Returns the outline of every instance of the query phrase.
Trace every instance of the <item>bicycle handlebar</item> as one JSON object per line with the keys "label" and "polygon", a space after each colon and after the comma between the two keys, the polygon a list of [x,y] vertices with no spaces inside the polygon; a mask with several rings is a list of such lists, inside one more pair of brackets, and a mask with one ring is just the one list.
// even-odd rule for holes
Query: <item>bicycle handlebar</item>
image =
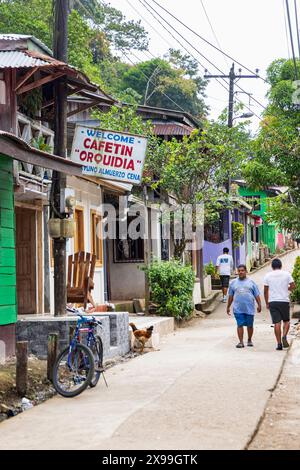
{"label": "bicycle handlebar", "polygon": [[92,322],[101,326],[102,326],[102,322],[99,320],[98,320],[93,316],[88,317],[83,315],[79,311],[79,310],[75,308],[67,307],[66,310],[71,313],[74,313],[82,319],[82,321],[86,322],[87,323]]}

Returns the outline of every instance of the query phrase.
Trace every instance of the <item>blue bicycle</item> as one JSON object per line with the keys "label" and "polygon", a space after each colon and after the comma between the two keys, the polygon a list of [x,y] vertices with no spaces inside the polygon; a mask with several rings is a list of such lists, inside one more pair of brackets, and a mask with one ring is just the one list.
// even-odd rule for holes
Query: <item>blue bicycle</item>
{"label": "blue bicycle", "polygon": [[79,316],[73,336],[69,346],[62,351],[57,358],[53,370],[53,384],[56,391],[64,397],[73,397],[78,395],[84,391],[88,386],[92,387],[96,386],[103,371],[103,345],[100,336],[96,334],[97,326],[102,326],[101,321],[91,316],[87,317],[82,315],[79,310],[67,308],[68,312],[75,313]]}

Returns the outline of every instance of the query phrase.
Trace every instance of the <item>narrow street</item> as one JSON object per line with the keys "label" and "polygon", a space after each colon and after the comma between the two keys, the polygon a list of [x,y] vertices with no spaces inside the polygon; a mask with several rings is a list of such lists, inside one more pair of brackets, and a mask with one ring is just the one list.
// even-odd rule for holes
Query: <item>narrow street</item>
{"label": "narrow street", "polygon": [[[224,304],[220,304],[216,311],[209,317],[164,338],[161,343],[159,351],[149,353],[108,370],[106,376],[109,386],[108,390],[102,380],[97,388],[86,392],[74,399],[66,399],[58,396],[45,403],[1,424],[0,449],[204,449],[244,449],[251,439],[264,412],[268,400],[280,374],[286,352],[275,351],[273,332],[266,310],[257,315],[254,338],[254,349],[236,350],[235,321],[226,316]],[[294,251],[283,258],[284,268],[291,270],[298,251]],[[263,277],[271,267],[267,267],[251,276],[262,288]]]}

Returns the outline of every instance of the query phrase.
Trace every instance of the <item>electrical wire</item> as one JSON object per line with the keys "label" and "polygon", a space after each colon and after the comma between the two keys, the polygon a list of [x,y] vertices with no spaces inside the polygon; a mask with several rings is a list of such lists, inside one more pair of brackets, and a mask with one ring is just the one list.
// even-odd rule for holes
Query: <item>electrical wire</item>
{"label": "electrical wire", "polygon": [[290,1],[286,0],[286,6],[288,22],[289,30],[291,45],[293,59],[295,72],[295,77],[297,81],[298,79],[298,71],[296,58],[295,53],[294,44],[293,33],[292,29],[290,11],[289,6],[289,2]]}
{"label": "electrical wire", "polygon": [[[83,7],[86,12],[88,17],[99,27],[100,26],[97,22],[93,15],[87,10],[80,0],[75,0],[79,5]],[[183,108],[164,92],[160,91],[160,93],[170,100],[174,105],[182,111],[186,113],[187,111],[183,109]],[[260,116],[256,114],[253,110],[240,100],[237,97],[236,100],[240,102],[244,107],[250,111],[260,120],[262,120]],[[132,65],[136,65],[124,50],[121,49],[121,51],[127,59]],[[143,72],[141,72],[144,77],[151,83],[155,85],[155,83]],[[217,82],[224,88],[228,91],[226,86],[222,82],[217,79]],[[131,54],[139,61],[141,60],[131,51]],[[215,65],[211,62],[204,56],[205,59],[215,67]],[[199,61],[199,60],[195,58],[200,65],[205,68]],[[164,29],[166,29],[170,35],[171,33],[167,29],[163,24]],[[191,54],[183,45],[182,47],[190,54]],[[201,55],[203,55],[199,51],[195,50]],[[179,41],[175,38],[178,43]],[[145,5],[141,4],[145,7],[146,9]],[[138,0],[140,3],[142,2]],[[225,79],[225,83],[227,83]],[[148,8],[147,9],[149,12]]]}
{"label": "electrical wire", "polygon": [[[169,96],[164,92],[160,91],[161,94],[167,98],[178,108],[185,113],[192,114],[188,112],[177,103]],[[76,0],[79,5],[83,7],[88,15],[88,19],[89,17],[99,28],[101,30],[100,26],[97,22],[94,16],[90,13],[88,11],[84,6],[80,0]],[[130,62],[134,65],[136,65],[130,58],[124,50],[125,49],[121,49],[121,51],[127,59]],[[141,70],[142,75],[151,83],[155,85],[155,83],[142,71]],[[131,54],[139,61],[141,60],[131,51]],[[194,115],[193,118],[197,119]]]}
{"label": "electrical wire", "polygon": [[145,18],[135,7],[129,0],[126,0],[126,1],[131,7],[146,24],[152,28],[161,39],[171,48],[173,47],[171,43],[161,35],[161,33]]}
{"label": "electrical wire", "polygon": [[[223,71],[209,59],[193,45],[164,18],[146,1],[148,0],[138,0],[145,8],[147,7],[143,4],[147,4],[148,6],[155,14],[153,12],[152,16],[166,29],[166,27],[159,21],[155,15],[156,14],[163,21],[168,24],[169,27],[173,30],[193,49],[200,55],[211,65],[223,75],[225,75]],[[266,110],[266,107],[255,98],[251,98],[261,107]],[[246,92],[247,93],[240,85],[236,84],[236,87],[240,89],[242,92]],[[225,79],[226,78],[220,77],[218,78],[220,78],[227,83]],[[201,63],[202,67],[204,66]],[[258,77],[257,73],[256,76]]]}
{"label": "electrical wire", "polygon": [[[207,10],[204,3],[204,0],[200,0],[202,8],[203,8],[204,12],[211,29],[213,35],[219,48],[221,49],[221,46],[216,33],[213,26],[208,14]],[[228,65],[229,65],[228,59],[224,56],[224,60],[227,66]]]}
{"label": "electrical wire", "polygon": [[286,13],[285,0],[282,0],[284,13],[285,32],[286,36],[287,47],[288,53],[288,57],[291,58],[290,45],[288,34],[287,16]]}
{"label": "electrical wire", "polygon": [[221,53],[229,59],[236,63],[249,72],[256,75],[262,80],[267,84],[267,80],[262,77],[258,75],[252,70],[228,54],[220,48],[216,46],[199,34],[187,25],[165,8],[161,5],[155,0],[152,0],[155,4],[174,19],[191,32],[198,37],[203,41]]}
{"label": "electrical wire", "polygon": [[299,60],[300,58],[300,35],[299,26],[298,15],[298,11],[297,0],[294,0],[295,15],[296,25],[297,38],[298,50]]}

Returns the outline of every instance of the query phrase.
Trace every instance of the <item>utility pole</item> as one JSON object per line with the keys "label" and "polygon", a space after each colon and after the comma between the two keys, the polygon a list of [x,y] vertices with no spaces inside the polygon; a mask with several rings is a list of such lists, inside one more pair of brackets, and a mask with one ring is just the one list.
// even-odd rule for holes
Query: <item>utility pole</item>
{"label": "utility pole", "polygon": [[[54,108],[55,112],[54,125],[54,154],[66,159],[67,139],[67,84],[66,77],[61,77],[56,82],[54,86],[54,97],[55,103]],[[54,240],[54,247],[53,251],[54,259],[54,292],[55,314],[57,316],[65,314],[66,308],[66,238],[58,238]],[[54,0],[54,7],[53,53],[55,58],[63,62],[67,62],[68,58],[67,54],[68,44],[68,19],[69,9],[68,0]],[[65,193],[66,183],[66,175],[53,170],[51,193],[51,211],[55,218],[64,218]]]}
{"label": "utility pole", "polygon": [[[218,78],[225,79],[229,79],[229,93],[228,116],[228,127],[231,128],[233,127],[234,113],[234,95],[235,91],[234,90],[236,82],[242,79],[254,78],[258,78],[258,69],[256,74],[246,75],[242,75],[240,68],[238,74],[235,73],[235,64],[233,63],[229,73],[229,75],[211,75],[205,74],[204,77],[206,79]],[[227,189],[228,195],[230,192],[231,180],[231,176],[229,174],[227,185]]]}
{"label": "utility pole", "polygon": [[[238,74],[235,73],[235,64],[233,63],[229,73],[229,75],[209,75],[205,74],[204,78],[209,79],[214,78],[229,79],[229,93],[228,116],[228,128],[232,128],[234,119],[234,102],[235,86],[236,82],[241,79],[252,78],[258,78],[258,70],[256,70],[257,74],[246,75],[242,75],[240,68]],[[230,196],[231,180],[231,175],[229,174],[227,179],[226,186],[228,196]],[[235,264],[235,250],[233,245],[232,249],[234,261]]]}

